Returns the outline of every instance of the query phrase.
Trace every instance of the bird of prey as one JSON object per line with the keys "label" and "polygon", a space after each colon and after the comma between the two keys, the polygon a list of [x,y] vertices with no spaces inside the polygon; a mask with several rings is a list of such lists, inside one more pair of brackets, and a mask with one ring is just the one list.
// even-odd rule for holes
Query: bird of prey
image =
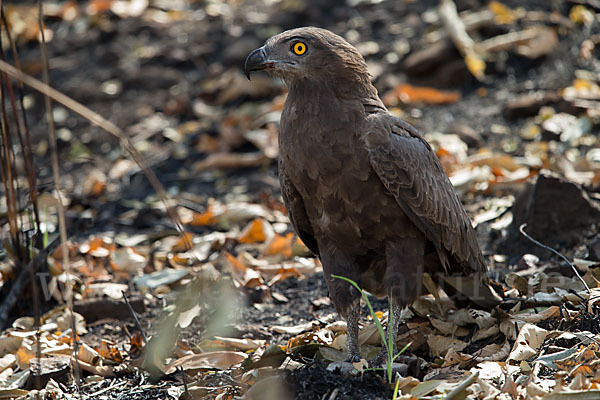
{"label": "bird of prey", "polygon": [[[279,174],[283,199],[294,230],[308,248],[320,258],[330,296],[337,310],[347,321],[348,361],[359,361],[358,324],[360,317],[360,293],[347,282],[333,277],[337,275],[351,279],[363,289],[378,297],[391,296],[394,344],[402,307],[410,304],[420,294],[424,274],[464,275],[476,273],[485,279],[486,266],[471,223],[452,185],[430,145],[411,125],[388,112],[371,81],[366,62],[359,52],[343,38],[327,30],[313,27],[304,27],[286,31],[268,39],[265,45],[251,52],[247,58],[244,67],[247,77],[253,71],[264,70],[284,81],[289,90],[281,118],[279,138]],[[384,349],[372,362],[376,364],[386,360]]]}

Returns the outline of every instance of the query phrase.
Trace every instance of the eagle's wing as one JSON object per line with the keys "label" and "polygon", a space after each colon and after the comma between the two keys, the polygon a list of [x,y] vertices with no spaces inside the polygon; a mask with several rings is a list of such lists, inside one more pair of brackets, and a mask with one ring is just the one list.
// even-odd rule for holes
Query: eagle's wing
{"label": "eagle's wing", "polygon": [[470,221],[449,179],[443,170],[439,160],[426,140],[409,124],[389,114],[380,112],[368,115],[363,137],[367,147],[371,165],[386,188],[395,198],[398,204],[410,219],[426,236],[435,246],[446,270],[450,272],[450,267],[444,253],[451,255],[462,266],[462,272],[486,271],[485,263]]}
{"label": "eagle's wing", "polygon": [[297,190],[287,176],[282,162],[280,160],[279,165],[279,173],[282,196],[287,209],[289,218],[294,230],[303,242],[315,255],[319,256],[319,251],[318,244],[314,236],[313,230],[307,215],[302,197],[300,195]]}

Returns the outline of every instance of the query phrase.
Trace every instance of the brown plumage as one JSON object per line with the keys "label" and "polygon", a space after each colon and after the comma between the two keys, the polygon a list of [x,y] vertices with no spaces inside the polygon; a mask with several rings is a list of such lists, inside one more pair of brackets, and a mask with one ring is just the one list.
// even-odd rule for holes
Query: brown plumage
{"label": "brown plumage", "polygon": [[[362,288],[377,296],[392,295],[396,334],[400,307],[410,304],[421,292],[423,272],[453,274],[485,273],[486,267],[470,221],[438,159],[428,143],[411,125],[388,113],[371,82],[366,63],[356,49],[339,36],[323,29],[309,27],[290,30],[268,39],[265,45],[249,54],[245,66],[246,74],[261,69],[284,80],[289,91],[281,118],[279,172],[283,198],[295,231],[307,246],[321,259],[330,296],[337,309],[348,320],[348,350],[350,360],[359,357],[357,338],[360,303],[359,293],[343,280],[332,278],[334,274],[352,279]],[[376,361],[383,362],[383,353]]]}

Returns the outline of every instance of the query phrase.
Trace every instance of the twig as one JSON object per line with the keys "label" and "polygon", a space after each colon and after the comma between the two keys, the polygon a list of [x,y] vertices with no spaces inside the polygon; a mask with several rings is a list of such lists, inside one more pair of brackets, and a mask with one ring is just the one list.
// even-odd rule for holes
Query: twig
{"label": "twig", "polygon": [[464,58],[467,67],[473,76],[479,80],[482,80],[484,76],[485,63],[478,53],[475,41],[470,37],[464,24],[458,15],[456,6],[452,0],[442,0],[439,7],[438,11],[442,22],[451,39],[458,50]]}
{"label": "twig", "polygon": [[584,302],[587,300],[584,298],[580,295],[579,295],[575,289],[571,288],[570,290],[569,288],[569,293],[573,294],[574,295]]}
{"label": "twig", "polygon": [[137,326],[141,333],[145,343],[147,344],[148,342],[147,338],[135,312],[130,304],[126,295],[125,291],[122,291],[122,295],[126,304],[128,307],[132,316],[133,316]]}
{"label": "twig", "polygon": [[527,223],[523,223],[519,228],[519,231],[528,239],[537,245],[543,248],[548,250],[562,258],[573,270],[576,275],[583,284],[589,294],[592,292],[586,283],[580,275],[576,268],[566,257],[556,250],[548,246],[543,244],[532,237],[523,230],[527,225]]}
{"label": "twig", "polygon": [[[27,121],[24,103],[23,83],[18,82],[17,89],[19,107],[16,106],[12,86],[7,76],[6,85],[11,103],[16,130],[24,159],[24,167],[29,188],[29,193],[31,205],[33,211],[36,230],[39,234],[40,221],[37,204],[37,178],[35,170],[30,134]],[[0,7],[0,17],[2,24],[6,29],[5,31],[15,64],[20,69],[19,56],[4,14],[4,9]],[[1,59],[5,60],[4,50],[0,50]],[[22,121],[22,129],[21,127],[20,120]],[[21,118],[19,120],[19,110]]]}
{"label": "twig", "polygon": [[[52,112],[52,104],[49,96],[44,94],[46,118],[48,125],[49,142],[51,151],[51,162],[57,202],[59,232],[62,250],[63,269],[66,274],[65,296],[71,320],[71,332],[73,347],[73,357],[75,361],[74,376],[76,385],[79,386],[80,375],[78,357],[77,333],[73,308],[73,289],[70,276],[70,265],[69,252],[67,246],[67,235],[64,206],[60,186],[60,177],[57,140]],[[42,62],[42,74],[45,85],[49,85],[49,70],[43,18],[43,11],[42,0],[38,0],[38,21],[41,37],[40,45]]]}
{"label": "twig", "polygon": [[184,393],[188,395],[189,395],[188,387],[187,382],[187,378],[184,370],[183,367],[180,366],[177,368],[180,373],[181,374],[184,387]]}
{"label": "twig", "polygon": [[482,52],[494,52],[507,50],[519,43],[533,39],[539,35],[539,29],[535,28],[530,28],[520,31],[514,32],[510,32],[506,34],[498,35],[477,44],[478,49]]}

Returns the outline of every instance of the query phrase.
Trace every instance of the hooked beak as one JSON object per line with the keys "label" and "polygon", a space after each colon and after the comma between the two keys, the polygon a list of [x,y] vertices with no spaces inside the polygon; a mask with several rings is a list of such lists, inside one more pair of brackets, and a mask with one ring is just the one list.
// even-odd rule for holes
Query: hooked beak
{"label": "hooked beak", "polygon": [[244,66],[244,73],[250,81],[250,73],[254,71],[265,69],[267,67],[266,60],[266,54],[264,46],[252,51],[248,56],[245,61]]}

